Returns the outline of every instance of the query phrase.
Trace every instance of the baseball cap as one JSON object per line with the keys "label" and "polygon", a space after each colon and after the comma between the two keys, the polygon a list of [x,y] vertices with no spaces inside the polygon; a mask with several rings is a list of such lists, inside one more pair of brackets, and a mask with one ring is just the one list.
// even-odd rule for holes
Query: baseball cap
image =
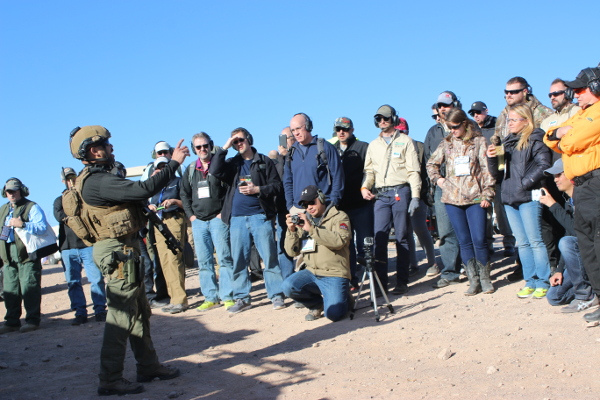
{"label": "baseball cap", "polygon": [[316,185],[310,185],[308,186],[302,190],[301,195],[299,202],[301,206],[305,203],[313,201],[314,199],[318,197],[318,193],[319,189]]}
{"label": "baseball cap", "polygon": [[76,171],[72,168],[68,167],[67,167],[63,168],[63,169],[61,178],[65,179],[67,177],[71,175],[77,175]]}
{"label": "baseball cap", "polygon": [[600,78],[600,68],[586,68],[582,70],[577,76],[575,80],[568,82],[564,82],[567,87],[575,89],[587,87],[589,84],[589,82],[595,78],[597,79]]}
{"label": "baseball cap", "polygon": [[166,151],[164,150],[170,151],[171,146],[166,142],[165,141],[161,141],[156,144],[154,150],[155,152],[162,151]]}
{"label": "baseball cap", "polygon": [[544,171],[546,174],[553,175],[559,174],[563,172],[564,172],[563,161],[562,163],[562,158],[556,161],[551,168],[549,168]]}
{"label": "baseball cap", "polygon": [[449,105],[453,103],[453,100],[452,95],[447,92],[442,92],[438,97],[436,104],[443,103],[443,104],[447,104]]}
{"label": "baseball cap", "polygon": [[389,105],[384,105],[380,107],[379,107],[375,115],[380,115],[384,117],[389,118],[393,116],[394,115],[394,111],[392,109]]}
{"label": "baseball cap", "polygon": [[399,122],[397,126],[394,128],[408,134],[409,130],[408,124],[405,118],[399,118]]}
{"label": "baseball cap", "polygon": [[481,112],[488,109],[485,103],[480,101],[477,101],[473,103],[469,111],[470,114],[472,111],[476,111]]}
{"label": "baseball cap", "polygon": [[353,128],[353,124],[352,120],[346,117],[341,117],[336,119],[334,125],[334,131],[335,129],[335,128],[340,127],[344,128],[351,129]]}
{"label": "baseball cap", "polygon": [[169,163],[169,159],[165,157],[158,157],[154,162],[154,166],[155,168],[159,166],[161,164],[165,163]]}
{"label": "baseball cap", "polygon": [[5,190],[10,190],[14,191],[19,190],[21,189],[22,185],[21,181],[15,178],[12,178],[8,180],[5,185]]}

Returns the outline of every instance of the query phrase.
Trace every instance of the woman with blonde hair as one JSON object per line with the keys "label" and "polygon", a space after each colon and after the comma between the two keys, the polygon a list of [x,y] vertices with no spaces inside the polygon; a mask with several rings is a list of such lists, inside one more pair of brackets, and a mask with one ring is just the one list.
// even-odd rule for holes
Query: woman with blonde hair
{"label": "woman with blonde hair", "polygon": [[544,131],[536,127],[530,106],[520,103],[510,107],[508,111],[508,128],[510,133],[504,140],[505,159],[506,163],[504,171],[497,171],[496,146],[489,146],[487,153],[489,160],[490,170],[494,172],[498,180],[503,179],[501,187],[502,198],[510,226],[516,238],[524,275],[525,287],[516,294],[520,298],[532,297],[538,299],[545,298],[549,285],[549,277],[550,271],[547,250],[542,238],[541,223],[542,206],[539,201],[544,175],[544,170],[551,166],[551,151],[543,142]]}
{"label": "woman with blonde hair", "polygon": [[[462,260],[465,264],[470,286],[465,295],[474,295],[480,292],[493,293],[494,288],[491,282],[488,247],[486,241],[486,208],[490,206],[494,196],[495,179],[488,170],[488,160],[486,156],[487,143],[474,121],[470,120],[462,109],[454,108],[447,114],[446,121],[451,133],[440,144],[427,163],[427,172],[432,183],[436,183],[442,190],[441,200],[445,205],[449,218],[458,238]],[[445,177],[441,175],[443,166],[445,166]]]}

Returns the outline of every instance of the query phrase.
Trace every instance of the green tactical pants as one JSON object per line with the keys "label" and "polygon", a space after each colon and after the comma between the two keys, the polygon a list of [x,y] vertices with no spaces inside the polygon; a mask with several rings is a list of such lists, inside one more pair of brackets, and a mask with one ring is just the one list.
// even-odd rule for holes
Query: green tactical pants
{"label": "green tactical pants", "polygon": [[6,311],[5,321],[8,326],[18,327],[21,325],[20,318],[22,314],[22,302],[26,311],[25,322],[39,327],[41,316],[41,277],[42,271],[41,260],[20,262],[16,244],[13,243],[9,245],[9,252],[10,264],[2,266],[3,272],[4,296]]}
{"label": "green tactical pants", "polygon": [[117,278],[117,271],[109,275],[109,270],[116,269],[117,265],[112,263],[112,251],[122,251],[124,245],[134,248],[138,257],[140,253],[138,243],[134,235],[117,239],[107,239],[94,244],[93,249],[94,262],[98,265],[107,279],[106,289],[108,310],[101,352],[101,368],[99,376],[100,380],[106,382],[111,382],[121,379],[123,374],[125,356],[128,338],[137,363],[137,374],[150,374],[160,366],[151,338],[149,320],[151,313],[142,282],[136,283],[128,283],[123,279]]}

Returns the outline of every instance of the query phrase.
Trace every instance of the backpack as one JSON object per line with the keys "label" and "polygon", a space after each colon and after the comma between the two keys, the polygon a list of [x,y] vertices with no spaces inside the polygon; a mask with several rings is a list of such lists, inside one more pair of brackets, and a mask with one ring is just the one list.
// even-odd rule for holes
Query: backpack
{"label": "backpack", "polygon": [[[327,155],[324,149],[324,138],[317,138],[317,149],[318,151],[316,157],[318,163],[317,168],[324,166],[327,171],[328,180],[328,184],[331,185],[331,175],[328,163]],[[293,158],[293,154],[296,149],[297,148],[292,146],[288,154],[288,161],[291,162]]]}

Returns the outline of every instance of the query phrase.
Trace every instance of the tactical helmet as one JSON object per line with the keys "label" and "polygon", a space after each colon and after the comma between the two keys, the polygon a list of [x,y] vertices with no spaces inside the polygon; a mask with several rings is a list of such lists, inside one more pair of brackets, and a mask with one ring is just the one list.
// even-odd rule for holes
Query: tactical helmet
{"label": "tactical helmet", "polygon": [[108,141],[111,136],[110,132],[105,128],[96,124],[95,126],[84,126],[83,128],[77,127],[70,132],[70,149],[73,157],[80,160],[84,160],[88,147],[101,144]]}

